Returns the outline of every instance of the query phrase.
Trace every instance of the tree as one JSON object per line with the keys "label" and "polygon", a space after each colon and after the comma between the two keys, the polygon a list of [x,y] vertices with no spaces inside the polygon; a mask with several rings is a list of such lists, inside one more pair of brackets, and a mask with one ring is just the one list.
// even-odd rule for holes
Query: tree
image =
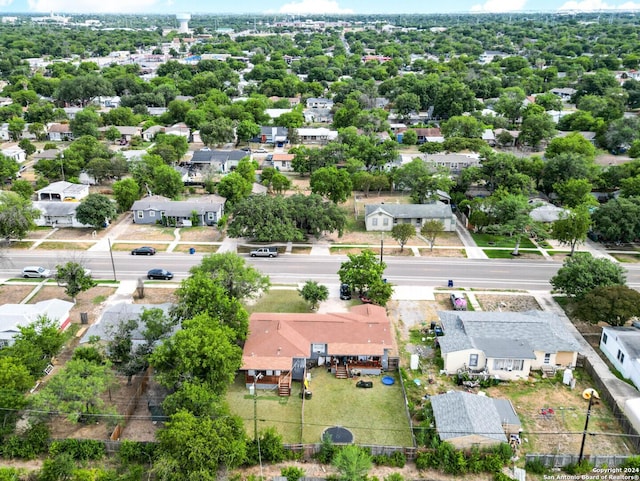
{"label": "tree", "polygon": [[582,299],[577,302],[574,314],[583,320],[594,324],[603,321],[613,326],[624,326],[630,319],[640,316],[640,292],[623,285],[597,286],[584,295]]}
{"label": "tree", "polygon": [[231,328],[215,323],[207,314],[201,314],[191,319],[182,321],[182,329],[177,331],[174,335],[161,343],[154,351],[150,358],[150,363],[154,368],[158,382],[168,388],[174,389],[180,386],[184,381],[194,381],[206,383],[214,393],[223,394],[233,381],[236,371],[241,367],[242,350],[236,343],[236,334]]}
{"label": "tree", "polygon": [[115,218],[117,214],[114,203],[107,197],[101,194],[90,194],[82,200],[76,211],[76,218],[80,223],[90,225],[96,229],[102,229],[109,223],[111,219]]}
{"label": "tree", "polygon": [[246,179],[240,174],[236,172],[232,172],[224,176],[219,183],[217,187],[218,194],[225,198],[228,205],[233,206],[251,195],[252,187],[252,183]]}
{"label": "tree", "polygon": [[227,415],[215,417],[201,417],[182,409],[173,415],[158,434],[160,458],[154,464],[154,472],[159,481],[180,481],[189,480],[214,481],[218,479],[218,472],[221,467],[232,469],[242,464],[246,459],[247,441],[241,419],[236,416]]}
{"label": "tree", "polygon": [[99,137],[99,133],[98,128],[100,124],[100,118],[95,109],[96,108],[86,108],[76,113],[75,117],[71,120],[69,125],[75,139],[78,139],[84,136],[90,136],[96,139]]}
{"label": "tree", "polygon": [[315,170],[311,175],[310,182],[310,186],[313,193],[328,197],[333,202],[336,204],[344,202],[351,193],[353,187],[351,180],[347,171],[343,169],[339,170],[335,167],[325,167]]}
{"label": "tree", "polygon": [[139,186],[133,178],[126,178],[113,183],[113,193],[118,206],[118,210],[121,212],[125,212],[130,210],[134,202],[139,199]]}
{"label": "tree", "polygon": [[551,116],[545,113],[540,113],[542,114],[530,115],[525,117],[522,123],[519,140],[526,145],[530,146],[536,151],[542,141],[551,139],[556,133],[555,124]]}
{"label": "tree", "polygon": [[217,324],[230,329],[234,335],[233,339],[239,341],[245,340],[248,332],[248,315],[239,299],[229,296],[224,286],[205,272],[197,271],[183,281],[175,293],[179,301],[171,308],[171,316],[176,321],[182,321],[193,318],[200,314],[207,316],[211,324]]}
{"label": "tree", "polygon": [[0,191],[0,237],[7,239],[22,239],[31,230],[36,227],[34,220],[38,217],[39,211],[33,208],[30,199],[26,199],[15,192],[5,191]]}
{"label": "tree", "polygon": [[608,241],[625,242],[630,242],[637,238],[640,234],[640,198],[636,197],[624,198],[611,199],[605,204],[600,206],[592,215],[594,230],[600,234],[604,240]]}
{"label": "tree", "polygon": [[570,208],[575,208],[581,205],[592,206],[598,205],[597,201],[591,193],[593,189],[593,185],[586,179],[574,179],[572,178],[562,182],[554,184],[553,188],[562,204]]}
{"label": "tree", "polygon": [[578,132],[573,132],[563,137],[557,137],[550,141],[549,144],[545,150],[545,156],[547,159],[551,159],[561,154],[573,153],[574,154],[580,154],[581,156],[591,160],[595,159],[596,149],[594,145],[582,135]]}
{"label": "tree", "polygon": [[545,193],[549,193],[553,191],[553,184],[565,182],[571,179],[585,179],[589,180],[594,179],[597,175],[599,168],[593,160],[576,153],[561,153],[548,160],[545,165],[542,175],[542,187]]}
{"label": "tree", "polygon": [[494,231],[503,235],[513,236],[516,241],[512,255],[518,256],[520,243],[522,236],[526,234],[533,233],[540,230],[540,224],[534,221],[529,214],[533,207],[525,196],[506,193],[502,190],[498,190],[492,197],[492,215],[495,221],[492,227]]}
{"label": "tree", "polygon": [[442,222],[436,219],[431,219],[426,221],[421,228],[420,233],[422,236],[426,238],[430,245],[430,250],[432,251],[436,240],[439,235],[444,231],[444,226]]}
{"label": "tree", "polygon": [[112,142],[114,142],[117,140],[121,139],[122,136],[120,132],[116,127],[112,125],[107,128],[104,132],[104,137],[108,140]]}
{"label": "tree", "polygon": [[43,389],[31,397],[31,404],[34,409],[49,412],[57,412],[64,413],[71,422],[78,422],[83,415],[99,414],[104,411],[105,404],[101,396],[113,381],[114,377],[108,364],[99,364],[81,359],[67,361],[63,369],[49,380]]}
{"label": "tree", "polygon": [[233,142],[234,140],[234,128],[231,120],[227,118],[222,117],[206,123],[200,127],[200,133],[203,143],[208,146]]}
{"label": "tree", "polygon": [[303,234],[296,225],[291,215],[289,201],[281,196],[252,196],[241,201],[232,207],[233,216],[227,231],[229,237],[246,237],[262,242],[285,241],[298,241],[303,239]]}
{"label": "tree", "polygon": [[342,263],[338,273],[341,283],[347,284],[353,288],[358,290],[360,294],[364,293],[367,289],[381,279],[386,265],[384,262],[380,262],[372,251],[368,250],[364,250],[359,254],[348,254],[349,260]]}
{"label": "tree", "polygon": [[155,194],[160,195],[174,199],[180,195],[184,189],[184,185],[180,173],[171,166],[164,164],[158,166],[153,169],[153,185],[152,189]]}
{"label": "tree", "polygon": [[0,180],[4,182],[4,180],[13,180],[19,171],[19,164],[13,159],[3,155],[0,155]]}
{"label": "tree", "polygon": [[495,111],[507,118],[513,125],[521,115],[526,95],[523,89],[519,87],[509,87],[504,89],[495,105]]}
{"label": "tree", "polygon": [[413,129],[408,129],[410,130],[406,130],[403,134],[402,141],[403,145],[416,145],[418,140],[418,136],[415,130]]}
{"label": "tree", "polygon": [[8,130],[12,140],[16,141],[20,139],[24,130],[26,123],[22,118],[18,117],[14,117],[9,120],[8,125]]}
{"label": "tree", "polygon": [[574,254],[576,245],[585,241],[591,224],[591,218],[586,206],[581,206],[561,214],[560,218],[553,223],[552,230],[552,237],[562,243],[571,246],[570,257]]}
{"label": "tree", "polygon": [[420,109],[420,98],[416,94],[409,92],[405,92],[397,96],[394,102],[394,106],[396,111],[403,117],[407,117],[413,112],[418,112]]}
{"label": "tree", "polygon": [[328,289],[325,285],[321,285],[314,281],[307,281],[301,289],[298,289],[299,294],[303,297],[304,300],[310,304],[311,310],[315,310],[320,302],[327,300],[329,295]]}
{"label": "tree", "polygon": [[37,148],[36,147],[29,139],[25,138],[21,140],[20,140],[17,146],[24,150],[27,156],[29,156],[36,152]]}
{"label": "tree", "polygon": [[341,448],[335,455],[332,463],[340,473],[340,481],[366,481],[368,472],[372,466],[372,457],[367,451],[359,446],[353,445],[348,445]]}
{"label": "tree", "polygon": [[76,302],[76,296],[81,292],[83,292],[95,286],[96,282],[92,278],[90,273],[87,273],[86,269],[79,263],[70,261],[63,265],[57,265],[55,278],[58,284],[65,287],[65,293],[72,298],[74,303]]}
{"label": "tree", "polygon": [[485,127],[479,120],[474,117],[468,116],[454,116],[442,124],[441,131],[442,129],[442,135],[446,138],[456,137],[469,138],[482,138],[482,134],[484,133]]}
{"label": "tree", "polygon": [[408,240],[416,235],[416,230],[414,226],[410,223],[401,223],[393,226],[391,233],[392,238],[398,242],[401,248],[401,252],[403,252],[404,247]]}
{"label": "tree", "polygon": [[255,268],[247,264],[245,260],[237,254],[230,252],[216,254],[211,254],[204,257],[199,265],[193,267],[189,270],[193,274],[201,272],[209,276],[225,289],[228,296],[233,297],[241,301],[257,297],[267,292],[270,286],[269,276],[264,276]]}
{"label": "tree", "polygon": [[184,382],[181,386],[179,390],[167,396],[162,403],[163,410],[166,415],[170,416],[182,410],[185,410],[199,417],[217,417],[229,414],[227,406],[222,401],[220,396],[212,391],[206,384],[198,382]]}
{"label": "tree", "polygon": [[555,276],[551,278],[550,282],[555,289],[571,297],[583,298],[585,294],[597,287],[625,284],[625,270],[617,264],[605,258],[594,258],[590,253],[584,252],[579,252],[570,257],[566,258],[563,264]]}
{"label": "tree", "polygon": [[251,139],[259,135],[261,131],[260,126],[251,120],[242,120],[238,125],[236,129],[236,133],[239,141],[247,142]]}

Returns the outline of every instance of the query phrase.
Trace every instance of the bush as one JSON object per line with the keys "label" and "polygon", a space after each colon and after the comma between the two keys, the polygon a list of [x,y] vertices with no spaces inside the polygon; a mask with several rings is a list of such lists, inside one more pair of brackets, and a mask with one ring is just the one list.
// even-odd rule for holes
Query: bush
{"label": "bush", "polygon": [[627,459],[620,467],[623,468],[631,468],[640,469],[640,456],[632,456]]}
{"label": "bush", "polygon": [[405,479],[401,474],[397,473],[392,473],[384,478],[384,481],[404,481]]}
{"label": "bush", "polygon": [[4,440],[2,444],[1,451],[2,456],[10,458],[33,459],[39,455],[47,451],[48,441],[50,434],[48,427],[44,423],[39,423],[30,426],[22,435],[13,435]]}
{"label": "bush", "polygon": [[530,472],[536,474],[545,474],[547,471],[547,469],[541,461],[538,458],[525,462],[525,468],[527,472]]}
{"label": "bush", "polygon": [[494,474],[493,480],[496,481],[512,481],[512,478],[502,472],[498,472]]}
{"label": "bush", "polygon": [[435,453],[431,451],[421,452],[417,454],[415,462],[417,470],[424,470],[434,468],[439,466],[439,460],[435,454]]}
{"label": "bush", "polygon": [[323,437],[321,446],[320,451],[316,454],[316,458],[320,463],[325,464],[331,464],[335,455],[338,450],[337,446],[334,445],[330,437],[326,436],[327,437]]}
{"label": "bush", "polygon": [[571,463],[564,468],[564,471],[569,474],[572,475],[586,474],[591,472],[595,466],[595,465],[587,460],[583,459],[578,463]]}
{"label": "bush", "polygon": [[101,441],[91,440],[65,439],[65,440],[52,441],[49,451],[50,456],[54,457],[64,453],[71,455],[72,458],[76,460],[98,460],[103,458],[106,453],[105,445]]}
{"label": "bush", "polygon": [[144,464],[150,463],[154,459],[156,444],[150,443],[145,443],[128,440],[124,440],[120,445],[118,452],[118,458],[125,464],[135,463]]}
{"label": "bush", "polygon": [[281,475],[287,479],[287,481],[297,481],[301,478],[305,476],[306,472],[302,469],[294,466],[289,466],[281,469]]}

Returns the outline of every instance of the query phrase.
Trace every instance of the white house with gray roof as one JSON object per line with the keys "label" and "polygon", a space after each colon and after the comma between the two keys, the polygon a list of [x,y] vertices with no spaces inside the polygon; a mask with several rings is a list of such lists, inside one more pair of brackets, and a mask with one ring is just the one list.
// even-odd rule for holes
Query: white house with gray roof
{"label": "white house with gray roof", "polygon": [[624,378],[632,381],[636,388],[640,389],[640,329],[633,327],[618,327],[608,326],[603,328],[601,337],[600,346],[601,350],[617,370],[621,373]]}
{"label": "white house with gray roof", "polygon": [[27,327],[36,321],[40,318],[45,317],[54,322],[60,331],[64,331],[71,323],[70,312],[74,305],[74,303],[58,299],[51,299],[31,304],[5,304],[0,307],[0,348],[13,344],[15,336],[20,332],[20,327]]}
{"label": "white house with gray roof", "polygon": [[434,203],[424,204],[371,204],[365,205],[365,223],[367,231],[391,231],[394,225],[405,223],[413,224],[418,230],[427,220],[437,220],[443,223],[445,232],[455,231],[456,225],[456,220],[450,205],[439,201]]}
{"label": "white house with gray roof", "polygon": [[[150,196],[134,202],[131,209],[133,213],[133,222],[137,224],[154,224],[159,223],[169,225],[191,225],[207,225],[211,226],[216,225],[218,221],[224,214],[225,198],[215,195],[201,197],[197,200],[181,201],[175,201],[159,196]],[[193,224],[194,217],[198,218],[198,223]]]}
{"label": "white house with gray roof", "polygon": [[40,212],[40,216],[34,219],[35,225],[40,226],[57,227],[61,228],[65,227],[84,228],[92,227],[90,225],[81,223],[76,219],[76,211],[80,203],[76,202],[42,201],[33,201],[33,207]]}
{"label": "white house with gray roof", "polygon": [[505,380],[527,379],[531,370],[548,369],[576,366],[579,343],[564,326],[561,320],[553,314],[540,311],[508,312],[442,311],[438,312],[444,335],[438,338],[444,363],[444,369],[449,375],[468,370],[486,373],[490,376]]}
{"label": "white house with gray roof", "polygon": [[461,391],[450,391],[450,392],[430,397],[436,426],[436,430],[441,440],[449,442],[458,449],[468,449],[473,447],[488,446],[507,442],[508,435],[520,433],[521,423],[510,401],[505,399],[493,399],[488,397]]}

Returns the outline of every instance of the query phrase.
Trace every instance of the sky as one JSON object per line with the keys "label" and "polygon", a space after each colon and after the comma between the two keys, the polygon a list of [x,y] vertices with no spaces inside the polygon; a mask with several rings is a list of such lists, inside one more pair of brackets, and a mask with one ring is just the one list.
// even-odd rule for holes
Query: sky
{"label": "sky", "polygon": [[640,0],[636,2],[625,0],[450,0],[446,2],[433,0],[243,0],[232,2],[217,0],[33,0],[0,0],[0,14],[7,15],[14,13],[115,13],[156,14],[160,13],[223,14],[318,14],[322,13],[347,14],[377,14],[402,13],[406,14],[465,13],[497,13],[531,11],[553,12],[570,10],[585,11],[618,10],[640,10]]}

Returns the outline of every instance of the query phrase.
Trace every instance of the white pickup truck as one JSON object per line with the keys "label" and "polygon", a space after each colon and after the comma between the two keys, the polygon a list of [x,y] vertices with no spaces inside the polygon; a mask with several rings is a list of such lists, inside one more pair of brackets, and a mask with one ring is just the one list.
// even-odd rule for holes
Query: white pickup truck
{"label": "white pickup truck", "polygon": [[278,255],[278,251],[276,247],[264,247],[260,248],[254,249],[250,251],[250,256],[253,257],[267,257],[271,258],[279,256]]}

